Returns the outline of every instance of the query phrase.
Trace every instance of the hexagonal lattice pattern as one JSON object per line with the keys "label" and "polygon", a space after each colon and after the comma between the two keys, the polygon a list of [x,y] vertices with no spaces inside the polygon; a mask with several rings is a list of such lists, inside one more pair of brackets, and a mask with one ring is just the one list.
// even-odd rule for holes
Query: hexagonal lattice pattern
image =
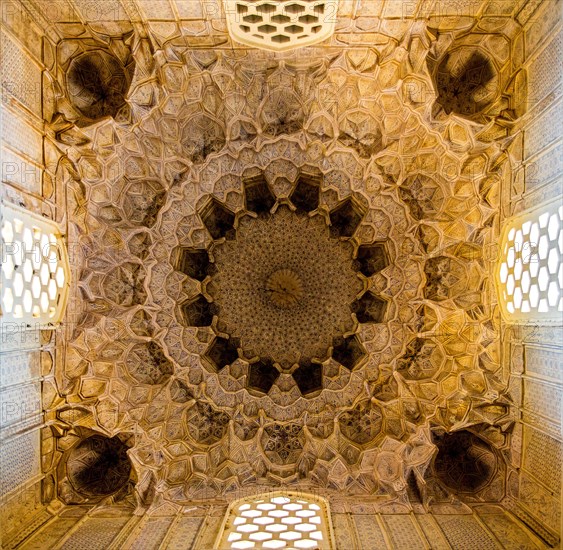
{"label": "hexagonal lattice pattern", "polygon": [[560,321],[563,310],[563,267],[561,260],[563,253],[563,207],[557,202],[509,221],[505,227],[501,249],[502,256],[497,269],[497,280],[502,311],[508,319],[515,320],[553,319]]}
{"label": "hexagonal lattice pattern", "polygon": [[67,251],[59,229],[54,222],[2,201],[2,224],[1,231],[3,252],[1,278],[1,304],[0,317],[4,322],[11,320],[18,322],[49,324],[57,324],[63,315],[67,300],[70,274]]}
{"label": "hexagonal lattice pattern", "polygon": [[338,6],[338,0],[269,0],[265,1],[243,0],[224,0],[229,32],[235,40],[247,45],[264,49],[280,51],[311,45],[323,41],[332,34],[336,20],[336,14]]}
{"label": "hexagonal lattice pattern", "polygon": [[276,548],[314,549],[321,547],[327,549],[334,548],[329,529],[327,504],[323,500],[307,495],[288,492],[289,493],[277,493],[239,500],[231,505],[227,515],[227,520],[218,537],[216,547],[237,549],[254,548]]}

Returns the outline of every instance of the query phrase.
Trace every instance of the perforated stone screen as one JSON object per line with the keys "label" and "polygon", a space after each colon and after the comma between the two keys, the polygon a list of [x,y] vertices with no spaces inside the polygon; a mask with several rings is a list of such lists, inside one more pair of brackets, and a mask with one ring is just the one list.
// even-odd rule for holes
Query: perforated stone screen
{"label": "perforated stone screen", "polygon": [[268,548],[275,549],[281,548],[312,549],[334,549],[327,505],[324,500],[313,496],[294,493],[282,493],[278,492],[238,500],[231,504],[228,511],[215,548],[226,549]]}
{"label": "perforated stone screen", "polygon": [[563,268],[561,261],[563,250],[563,208],[559,201],[509,220],[504,229],[501,244],[501,256],[498,266],[497,275],[500,303],[505,318],[509,321],[532,321],[536,320],[560,322],[563,320]]}
{"label": "perforated stone screen", "polygon": [[0,319],[4,322],[9,321],[42,324],[44,329],[59,322],[63,316],[68,294],[69,282],[69,267],[67,251],[57,224],[52,221],[10,204],[2,202],[1,211],[2,262],[0,295],[1,299]]}
{"label": "perforated stone screen", "polygon": [[338,4],[337,0],[224,0],[224,5],[229,31],[233,39],[246,45],[276,51],[282,51],[318,43],[324,40],[332,34],[335,26]]}

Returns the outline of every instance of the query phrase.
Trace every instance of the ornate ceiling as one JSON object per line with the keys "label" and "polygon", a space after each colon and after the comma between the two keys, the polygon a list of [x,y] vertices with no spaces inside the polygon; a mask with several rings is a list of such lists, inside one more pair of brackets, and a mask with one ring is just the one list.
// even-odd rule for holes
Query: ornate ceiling
{"label": "ornate ceiling", "polygon": [[[418,21],[383,47],[317,47],[276,55],[255,50],[192,49],[170,44],[156,51],[138,35],[69,39],[62,42],[56,52],[56,77],[46,91],[48,117],[62,148],[58,176],[68,184],[70,246],[74,273],[65,356],[60,358],[51,406],[57,443],[44,459],[60,465],[56,489],[68,503],[134,490],[140,504],[165,501],[175,505],[196,499],[221,497],[258,485],[311,487],[348,494],[374,495],[407,506],[410,500],[449,500],[454,493],[473,500],[492,501],[504,498],[512,416],[507,376],[500,367],[499,318],[492,275],[498,227],[499,185],[511,170],[504,147],[523,97],[513,92],[526,76],[517,70],[519,29],[512,19],[486,18],[463,31],[439,32]],[[108,488],[94,492],[80,465],[107,460]]]}

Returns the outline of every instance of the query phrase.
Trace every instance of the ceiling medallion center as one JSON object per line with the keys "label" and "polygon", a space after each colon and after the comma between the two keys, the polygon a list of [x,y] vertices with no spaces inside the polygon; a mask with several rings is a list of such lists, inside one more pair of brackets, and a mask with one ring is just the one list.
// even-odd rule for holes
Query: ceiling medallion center
{"label": "ceiling medallion center", "polygon": [[324,217],[320,215],[306,216],[281,206],[272,214],[255,218],[247,215],[241,218],[234,238],[217,244],[213,251],[216,272],[207,288],[218,311],[218,326],[222,332],[240,340],[240,347],[246,360],[269,359],[284,369],[290,369],[294,364],[306,361],[326,359],[334,338],[355,329],[351,306],[356,297],[362,290],[362,284],[353,265],[353,245],[332,237]]}
{"label": "ceiling medallion center", "polygon": [[277,306],[283,308],[292,308],[296,306],[303,297],[303,289],[301,281],[298,275],[290,269],[282,269],[274,272],[268,279],[266,285],[266,289],[272,302]]}

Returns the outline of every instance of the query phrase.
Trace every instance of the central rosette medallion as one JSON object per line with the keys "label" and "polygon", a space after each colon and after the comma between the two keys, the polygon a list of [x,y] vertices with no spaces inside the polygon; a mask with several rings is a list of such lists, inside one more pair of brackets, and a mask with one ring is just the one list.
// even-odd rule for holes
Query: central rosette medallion
{"label": "central rosette medallion", "polygon": [[289,370],[294,364],[326,359],[334,338],[338,337],[354,329],[351,305],[362,291],[363,285],[354,268],[353,247],[351,242],[332,237],[324,216],[302,214],[291,211],[287,206],[280,206],[274,213],[259,217],[245,216],[241,219],[234,239],[217,243],[213,251],[216,270],[208,289],[218,310],[218,328],[233,337],[239,338],[242,351],[247,361],[257,357],[270,360]]}

